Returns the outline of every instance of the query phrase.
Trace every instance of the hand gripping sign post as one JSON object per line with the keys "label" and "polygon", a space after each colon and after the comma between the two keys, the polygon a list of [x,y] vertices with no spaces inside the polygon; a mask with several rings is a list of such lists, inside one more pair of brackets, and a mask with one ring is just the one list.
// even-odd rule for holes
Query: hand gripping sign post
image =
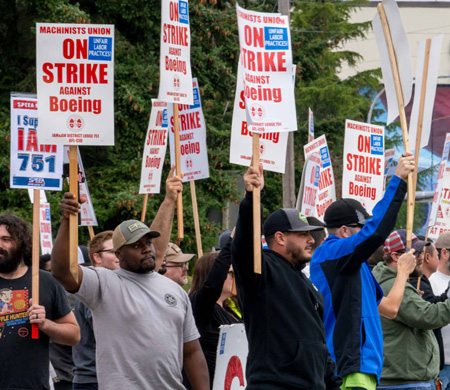
{"label": "hand gripping sign post", "polygon": [[314,216],[323,222],[324,218],[324,214],[329,205],[336,200],[335,184],[333,171],[328,147],[325,135],[323,135],[304,146],[305,160],[313,153],[319,153],[321,157],[321,165],[319,185],[315,207],[316,210]]}
{"label": "hand gripping sign post", "polygon": [[[70,192],[78,194],[78,182],[77,145],[114,145],[114,25],[58,24],[38,23],[36,27],[37,61],[37,90],[43,142],[51,142],[59,144],[70,145]],[[75,281],[78,277],[77,265],[78,247],[78,219],[76,215],[70,215],[70,268]]]}
{"label": "hand gripping sign post", "polygon": [[[175,161],[177,175],[181,177],[181,165],[178,104],[193,105],[192,78],[190,60],[190,49],[191,43],[190,24],[187,0],[166,0],[161,2],[161,12],[160,69],[160,86],[158,99],[167,102],[173,103],[174,123]],[[177,211],[178,239],[184,238],[182,193],[179,193],[177,200]]]}
{"label": "hand gripping sign post", "polygon": [[[11,161],[10,188],[26,188],[34,190],[34,198],[40,199],[40,189],[57,190],[62,189],[62,147],[50,144],[41,144],[40,140],[41,129],[38,117],[38,107],[36,98],[31,95],[18,93],[11,95],[11,146],[10,157]],[[32,259],[32,297],[34,303],[39,304],[39,233],[40,221],[39,217],[40,201],[33,203],[33,236]],[[38,325],[32,324],[32,338],[38,338]]]}
{"label": "hand gripping sign post", "polygon": [[[193,105],[179,105],[180,131],[181,172],[183,173],[183,182],[190,181],[190,185],[195,231],[196,235],[197,251],[199,258],[203,255],[195,185],[195,180],[203,179],[209,177],[209,169],[206,139],[206,125],[201,105],[200,92],[197,79],[193,78],[193,91],[194,101]],[[171,164],[175,159],[174,126],[174,116],[170,105],[168,109],[170,146]]]}
{"label": "hand gripping sign post", "polygon": [[[410,151],[409,139],[405,111],[405,107],[410,100],[412,92],[412,71],[411,58],[407,39],[403,28],[399,11],[395,0],[383,0],[383,3],[379,3],[377,7],[378,14],[375,17],[372,23],[379,51],[381,61],[384,85],[385,85],[388,102],[388,119],[387,124],[391,123],[399,114],[403,138],[404,148],[406,152]],[[407,218],[407,246],[411,248],[413,222],[414,216],[414,186],[412,173],[408,174],[408,195]],[[395,106],[395,99],[397,103]]]}
{"label": "hand gripping sign post", "polygon": [[146,214],[149,193],[160,193],[161,176],[167,147],[167,131],[168,127],[167,112],[167,103],[152,98],[152,109],[144,146],[143,156],[141,170],[141,176],[139,194],[145,194],[144,198],[143,209],[140,221],[144,222]]}
{"label": "hand gripping sign post", "polygon": [[370,215],[373,208],[379,200],[383,197],[385,156],[384,155],[384,127],[348,120],[346,120],[345,131],[344,156],[344,165],[342,185],[342,198],[352,198],[359,201],[366,209]]}
{"label": "hand gripping sign post", "polygon": [[[253,167],[259,170],[260,156],[259,137],[258,133],[265,133],[297,130],[294,89],[292,81],[292,54],[290,40],[289,20],[288,16],[248,11],[236,4],[239,35],[240,53],[240,62],[243,68],[244,92],[248,131],[253,132]],[[254,269],[255,273],[261,273],[260,189],[256,187],[253,193],[253,221]]]}

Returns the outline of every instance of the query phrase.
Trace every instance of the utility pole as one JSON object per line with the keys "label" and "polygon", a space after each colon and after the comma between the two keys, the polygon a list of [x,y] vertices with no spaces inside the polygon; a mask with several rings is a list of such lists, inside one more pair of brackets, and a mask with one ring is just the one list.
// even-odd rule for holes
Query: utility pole
{"label": "utility pole", "polygon": [[[283,208],[294,208],[296,203],[295,188],[295,177],[294,154],[294,132],[289,132],[286,156],[286,160],[285,173],[283,177]],[[290,11],[290,0],[278,0],[278,9],[281,14],[289,17]]]}

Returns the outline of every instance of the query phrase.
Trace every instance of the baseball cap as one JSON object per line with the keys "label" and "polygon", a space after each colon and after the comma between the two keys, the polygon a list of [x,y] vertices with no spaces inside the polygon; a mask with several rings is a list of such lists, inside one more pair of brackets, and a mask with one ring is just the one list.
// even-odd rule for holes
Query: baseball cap
{"label": "baseball cap", "polygon": [[195,255],[196,254],[184,254],[180,248],[175,244],[173,243],[169,243],[165,254],[165,261],[168,262],[183,263],[188,261],[192,259]]}
{"label": "baseball cap", "polygon": [[450,249],[450,231],[449,231],[441,234],[437,239],[435,244],[436,248],[441,249],[443,248]]}
{"label": "baseball cap", "polygon": [[153,231],[148,228],[145,224],[139,221],[135,220],[128,220],[123,222],[115,228],[112,239],[113,243],[114,250],[117,250],[123,246],[135,243],[142,237],[147,235],[151,238],[159,237],[160,233],[157,231]]}
{"label": "baseball cap", "polygon": [[[384,253],[389,254],[387,253],[397,252],[403,250],[407,251],[408,249],[406,246],[406,229],[401,229],[393,232],[389,235],[385,242],[384,249]],[[418,251],[422,250],[426,246],[430,244],[429,242],[425,241],[419,240],[415,234],[412,234],[412,248]]]}
{"label": "baseball cap", "polygon": [[318,226],[310,226],[307,221],[306,217],[300,212],[296,209],[287,208],[283,208],[276,211],[269,215],[264,224],[264,233],[265,237],[274,235],[277,231],[284,232],[294,232],[311,231],[322,230],[325,228]]}
{"label": "baseball cap", "polygon": [[371,217],[361,203],[354,199],[347,198],[343,198],[332,203],[325,211],[324,220],[326,227],[340,227],[344,225],[355,224],[365,225],[368,219],[372,218]]}
{"label": "baseball cap", "polygon": [[217,250],[223,249],[226,245],[230,239],[230,238],[232,231],[231,229],[223,232],[219,237],[218,244],[218,248]]}

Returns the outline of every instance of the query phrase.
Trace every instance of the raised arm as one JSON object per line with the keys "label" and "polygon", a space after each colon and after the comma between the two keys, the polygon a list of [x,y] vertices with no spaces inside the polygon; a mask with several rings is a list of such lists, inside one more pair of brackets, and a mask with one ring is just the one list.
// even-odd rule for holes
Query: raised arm
{"label": "raised arm", "polygon": [[155,271],[159,270],[164,259],[164,256],[170,240],[175,207],[178,194],[181,193],[183,188],[182,183],[182,177],[174,176],[175,166],[173,166],[170,171],[166,183],[166,195],[151,226],[151,230],[159,231],[161,234],[158,238],[154,238],[153,241],[156,253],[155,266]]}
{"label": "raised arm", "polygon": [[60,282],[67,291],[74,293],[78,291],[81,284],[83,272],[78,265],[78,282],[74,280],[70,271],[69,256],[69,218],[71,214],[76,215],[80,212],[80,205],[73,194],[66,192],[63,197],[61,204],[62,218],[56,239],[53,248],[51,256],[51,268],[53,276]]}
{"label": "raised arm", "polygon": [[388,295],[382,298],[378,306],[378,310],[380,315],[389,319],[394,319],[397,315],[398,311],[403,299],[406,284],[410,274],[414,269],[416,265],[416,259],[414,255],[414,249],[411,249],[409,252],[404,254],[399,258],[398,263],[397,277],[391,290]]}
{"label": "raised arm", "polygon": [[[250,166],[244,176],[246,194],[240,205],[235,234],[232,241],[232,258],[233,266],[236,276],[236,281],[240,288],[250,287],[249,283],[256,280],[257,276],[253,270],[253,190],[256,186],[262,190],[264,186],[264,180],[262,166],[261,164],[259,170]],[[264,267],[264,256],[261,257],[262,267]]]}

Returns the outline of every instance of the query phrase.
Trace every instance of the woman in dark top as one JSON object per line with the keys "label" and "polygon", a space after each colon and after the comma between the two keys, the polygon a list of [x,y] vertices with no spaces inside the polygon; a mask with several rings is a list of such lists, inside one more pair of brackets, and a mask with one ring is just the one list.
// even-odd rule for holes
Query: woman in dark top
{"label": "woman in dark top", "polygon": [[232,295],[233,273],[231,265],[231,237],[228,243],[222,248],[220,252],[211,252],[206,254],[199,259],[195,265],[191,290],[189,294],[192,304],[193,312],[197,327],[200,333],[200,343],[206,359],[209,371],[211,386],[212,387],[214,376],[216,360],[216,354],[220,331],[219,326],[242,322],[233,315],[233,311],[228,311],[226,302]]}

